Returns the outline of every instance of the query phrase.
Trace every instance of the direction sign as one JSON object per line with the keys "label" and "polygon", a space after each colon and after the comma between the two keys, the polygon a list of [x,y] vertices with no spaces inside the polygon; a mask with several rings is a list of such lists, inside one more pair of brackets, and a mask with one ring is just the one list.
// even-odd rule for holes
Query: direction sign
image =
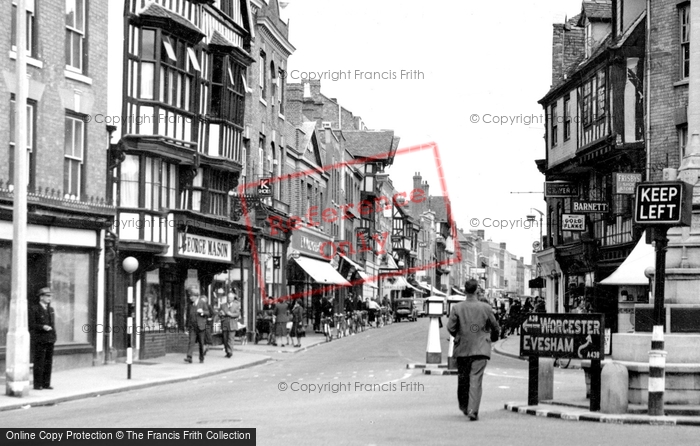
{"label": "direction sign", "polygon": [[272,196],[272,187],[270,178],[263,178],[259,180],[259,182],[257,188],[258,195],[262,197],[268,197]]}
{"label": "direction sign", "polygon": [[605,334],[604,319],[603,314],[537,313],[529,313],[521,326],[520,347],[520,356],[554,357],[603,360],[605,342],[604,338]]}
{"label": "direction sign", "polygon": [[690,226],[692,214],[692,185],[679,181],[670,182],[638,183],[636,191],[635,223],[642,224],[668,226]]}

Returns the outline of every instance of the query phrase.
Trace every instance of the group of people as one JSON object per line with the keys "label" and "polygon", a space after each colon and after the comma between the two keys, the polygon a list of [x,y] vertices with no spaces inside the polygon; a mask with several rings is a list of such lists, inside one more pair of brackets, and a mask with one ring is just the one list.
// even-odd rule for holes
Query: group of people
{"label": "group of people", "polygon": [[509,298],[509,303],[507,311],[503,305],[496,308],[496,316],[502,328],[499,338],[504,338],[509,335],[515,334],[519,334],[520,328],[528,313],[542,313],[546,312],[544,300],[542,297],[536,297],[533,305],[531,298],[527,297],[524,304],[521,304],[520,299]]}
{"label": "group of people", "polygon": [[301,347],[301,338],[306,336],[306,325],[304,321],[306,312],[300,298],[291,302],[284,300],[278,300],[277,302],[265,304],[262,311],[258,312],[258,323],[256,329],[259,331],[263,331],[268,334],[268,345],[285,347],[287,345],[295,347]]}
{"label": "group of people", "polygon": [[[186,326],[189,336],[187,355],[183,361],[191,363],[196,345],[199,350],[199,363],[203,362],[209,346],[213,344],[212,338],[213,324],[215,312],[205,297],[200,295],[199,287],[193,286],[187,290],[191,303],[189,308]],[[227,301],[219,307],[218,312],[221,322],[224,349],[226,358],[231,358],[233,354],[235,333],[238,329],[238,320],[241,315],[241,305],[238,297],[233,291],[227,294]]]}

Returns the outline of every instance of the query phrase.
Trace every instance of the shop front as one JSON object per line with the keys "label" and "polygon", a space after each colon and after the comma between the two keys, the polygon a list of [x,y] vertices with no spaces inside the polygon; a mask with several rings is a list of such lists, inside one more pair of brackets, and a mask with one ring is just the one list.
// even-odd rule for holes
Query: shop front
{"label": "shop front", "polygon": [[[104,325],[105,234],[113,219],[114,211],[112,207],[105,215],[94,214],[90,220],[80,213],[88,210],[77,211],[72,215],[65,211],[55,212],[45,209],[36,214],[30,213],[27,228],[27,260],[26,287],[28,310],[38,303],[37,291],[44,287],[51,287],[53,294],[52,306],[55,312],[55,328],[57,337],[53,362],[54,371],[102,364],[104,349],[103,339]],[[12,249],[13,226],[11,221],[0,219],[0,366],[5,367],[5,355],[8,331],[11,293]],[[82,219],[79,230],[75,221]]]}
{"label": "shop front", "polygon": [[309,230],[302,228],[293,234],[291,240],[291,251],[289,255],[287,273],[287,292],[285,297],[296,299],[301,299],[307,314],[307,320],[313,321],[314,329],[320,328],[320,313],[322,298],[328,298],[333,305],[336,313],[342,312],[343,298],[347,289],[352,284],[337,272],[337,264],[333,265],[328,259],[333,258],[333,242],[326,234]]}

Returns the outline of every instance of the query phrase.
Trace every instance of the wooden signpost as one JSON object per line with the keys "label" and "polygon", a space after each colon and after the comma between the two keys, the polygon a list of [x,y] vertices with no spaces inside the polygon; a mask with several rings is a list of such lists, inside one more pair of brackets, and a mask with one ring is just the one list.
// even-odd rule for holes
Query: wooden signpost
{"label": "wooden signpost", "polygon": [[601,361],[604,355],[605,337],[604,316],[600,314],[544,313],[530,313],[527,317],[521,327],[520,344],[520,355],[529,357],[528,405],[535,405],[539,404],[538,387],[539,357],[586,359],[591,360],[591,386],[590,411],[600,411],[601,383]]}

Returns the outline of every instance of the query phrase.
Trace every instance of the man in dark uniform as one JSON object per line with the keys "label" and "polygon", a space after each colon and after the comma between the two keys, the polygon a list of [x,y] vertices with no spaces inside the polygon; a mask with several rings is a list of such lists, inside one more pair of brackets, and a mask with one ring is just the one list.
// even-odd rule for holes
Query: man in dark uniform
{"label": "man in dark uniform", "polygon": [[34,370],[33,368],[34,384],[34,390],[49,389],[54,389],[51,386],[51,379],[54,345],[56,341],[55,322],[55,317],[54,310],[50,305],[53,295],[50,288],[46,287],[40,289],[38,293],[39,297],[39,303],[33,307],[29,315],[29,327],[32,346]]}

